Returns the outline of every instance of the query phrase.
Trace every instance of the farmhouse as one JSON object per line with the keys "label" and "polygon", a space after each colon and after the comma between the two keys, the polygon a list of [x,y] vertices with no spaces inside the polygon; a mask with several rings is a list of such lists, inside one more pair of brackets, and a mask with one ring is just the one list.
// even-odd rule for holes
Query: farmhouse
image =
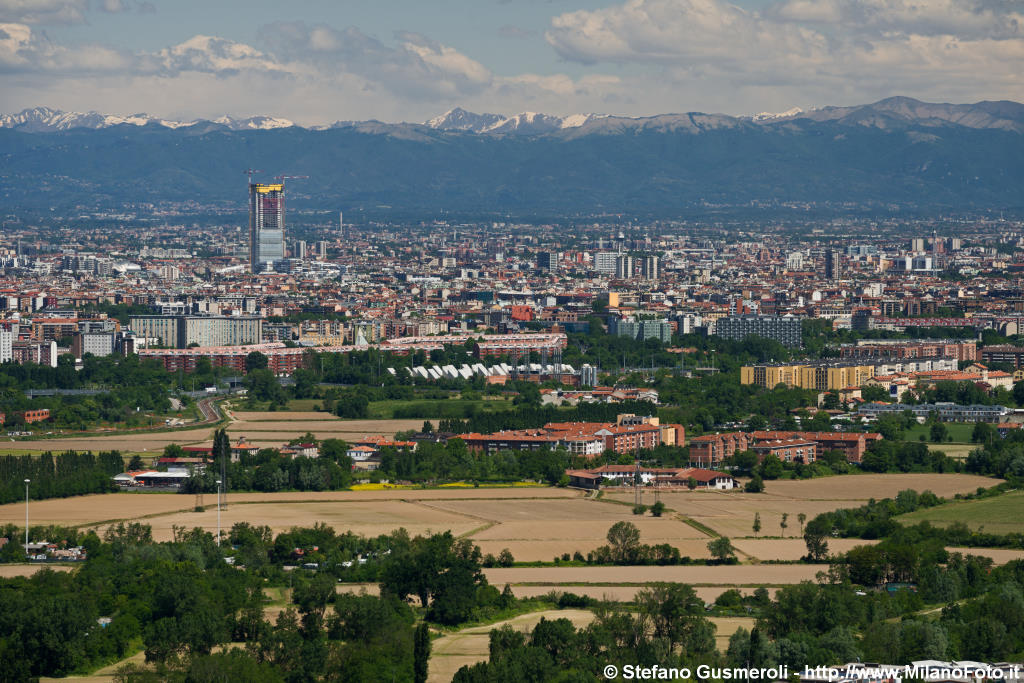
{"label": "farmhouse", "polygon": [[729,490],[739,487],[738,481],[729,474],[715,471],[696,468],[664,468],[638,467],[631,465],[606,465],[601,467],[585,470],[566,470],[570,480],[570,485],[582,488],[595,489],[600,488],[601,479],[631,485],[638,475],[642,486],[675,487],[687,487],[694,483],[696,488],[703,488],[723,490]]}

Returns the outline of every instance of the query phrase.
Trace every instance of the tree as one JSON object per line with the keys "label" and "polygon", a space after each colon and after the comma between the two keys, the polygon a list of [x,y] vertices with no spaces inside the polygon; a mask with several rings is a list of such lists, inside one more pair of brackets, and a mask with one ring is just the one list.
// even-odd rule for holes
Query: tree
{"label": "tree", "polygon": [[688,489],[692,491],[696,489],[698,485],[696,478],[690,475],[687,480],[687,485]]}
{"label": "tree", "polygon": [[806,513],[800,512],[797,516],[798,522],[800,526],[800,533],[802,537],[803,531],[805,521],[807,517]]}
{"label": "tree", "polygon": [[665,509],[665,504],[659,500],[652,505],[650,509],[654,517],[661,517]]}
{"label": "tree", "polygon": [[755,512],[752,528],[756,537],[762,528],[761,520],[759,512]]}
{"label": "tree", "polygon": [[639,545],[640,533],[638,528],[632,522],[620,521],[613,525],[607,533],[607,539],[611,547],[613,559],[616,563],[623,564],[633,558]]}
{"label": "tree", "polygon": [[245,368],[247,373],[257,369],[264,369],[268,368],[269,360],[267,356],[257,351],[252,351],[246,356],[245,363]]}
{"label": "tree", "polygon": [[414,637],[414,654],[413,665],[414,683],[425,683],[427,679],[429,659],[431,648],[431,641],[428,627],[425,622],[421,622],[416,629]]}
{"label": "tree", "polygon": [[760,475],[754,474],[750,481],[745,484],[744,491],[752,493],[760,493],[764,491],[764,484]]}
{"label": "tree", "polygon": [[946,426],[943,422],[936,421],[931,424],[930,429],[930,438],[933,443],[941,443],[945,441],[948,433],[948,430]]}
{"label": "tree", "polygon": [[684,653],[691,655],[712,652],[714,648],[713,629],[707,628],[711,625],[703,615],[703,601],[696,594],[693,588],[687,585],[676,584],[660,584],[638,591],[636,599],[640,615],[649,619],[653,629],[653,637],[666,641],[670,651],[680,647]]}
{"label": "tree", "polygon": [[769,453],[762,462],[760,468],[760,474],[765,479],[777,479],[783,474],[784,470],[781,462],[776,455]]}
{"label": "tree", "polygon": [[767,425],[766,419],[761,414],[754,414],[747,419],[745,427],[748,432],[760,431],[765,429]]}
{"label": "tree", "polygon": [[725,537],[719,537],[707,543],[708,550],[714,559],[723,564],[735,555],[735,550],[729,538]]}
{"label": "tree", "polygon": [[739,473],[747,473],[752,472],[757,465],[757,455],[752,451],[747,450],[737,452],[732,456],[731,463],[733,468]]}
{"label": "tree", "polygon": [[431,434],[433,431],[433,426],[431,421],[425,420],[423,423],[421,430],[424,434]]}
{"label": "tree", "polygon": [[135,471],[143,469],[145,466],[143,461],[140,455],[136,454],[131,458],[127,467],[127,471]]}
{"label": "tree", "polygon": [[786,530],[788,526],[787,519],[788,521],[788,513],[784,512],[781,516],[780,525],[782,532],[782,536],[785,537],[786,535]]}
{"label": "tree", "polygon": [[[995,431],[990,424],[983,422],[976,422],[971,435],[971,442],[988,445],[994,441],[994,437]],[[1018,385],[1024,388],[1024,381],[1015,385],[1015,392]]]}
{"label": "tree", "polygon": [[813,520],[808,524],[804,533],[804,538],[808,553],[807,558],[813,562],[820,562],[826,559],[828,551],[827,538],[829,534],[828,522],[825,517],[819,516]]}
{"label": "tree", "polygon": [[278,379],[268,368],[258,368],[250,371],[245,376],[244,383],[250,397],[260,401],[267,401],[274,405],[285,404],[286,397]]}
{"label": "tree", "polygon": [[317,387],[317,377],[313,371],[305,368],[298,368],[293,372],[292,377],[294,381],[294,385],[292,391],[295,398],[310,398],[315,396]]}

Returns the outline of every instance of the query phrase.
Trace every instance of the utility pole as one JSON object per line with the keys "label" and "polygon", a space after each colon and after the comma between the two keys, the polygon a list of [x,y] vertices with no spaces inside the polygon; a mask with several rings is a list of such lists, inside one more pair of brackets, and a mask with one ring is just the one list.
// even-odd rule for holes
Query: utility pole
{"label": "utility pole", "polygon": [[221,487],[222,481],[217,479],[218,493],[217,522],[217,544],[219,548],[221,539],[221,512],[220,497]]}
{"label": "utility pole", "polygon": [[25,501],[25,551],[28,555],[29,531],[29,489],[30,479],[27,478],[24,480],[26,493]]}
{"label": "utility pole", "polygon": [[637,508],[641,503],[640,485],[641,483],[640,462],[638,457],[635,461],[634,488],[635,498],[634,504]]}

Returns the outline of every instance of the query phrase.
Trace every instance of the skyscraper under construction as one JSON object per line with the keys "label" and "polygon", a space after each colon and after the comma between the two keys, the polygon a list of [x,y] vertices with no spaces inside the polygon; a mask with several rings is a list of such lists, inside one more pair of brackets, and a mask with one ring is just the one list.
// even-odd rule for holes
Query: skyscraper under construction
{"label": "skyscraper under construction", "polygon": [[270,265],[284,257],[284,184],[272,184],[250,183],[249,188],[250,202],[249,206],[250,262],[252,272],[257,273],[267,270]]}

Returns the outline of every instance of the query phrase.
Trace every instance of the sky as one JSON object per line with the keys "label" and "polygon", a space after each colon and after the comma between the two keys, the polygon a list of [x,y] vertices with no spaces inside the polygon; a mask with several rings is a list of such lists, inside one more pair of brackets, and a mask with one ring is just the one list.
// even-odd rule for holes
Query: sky
{"label": "sky", "polygon": [[302,125],[328,124],[340,120],[425,121],[455,107],[508,115],[526,111],[563,115],[585,113],[639,116],[698,111],[738,115],[865,103],[895,95],[956,103],[1004,99],[1024,101],[1024,0],[427,0],[282,0],[0,0],[0,114],[37,106],[117,114],[146,113],[174,120],[259,115],[283,117]]}

